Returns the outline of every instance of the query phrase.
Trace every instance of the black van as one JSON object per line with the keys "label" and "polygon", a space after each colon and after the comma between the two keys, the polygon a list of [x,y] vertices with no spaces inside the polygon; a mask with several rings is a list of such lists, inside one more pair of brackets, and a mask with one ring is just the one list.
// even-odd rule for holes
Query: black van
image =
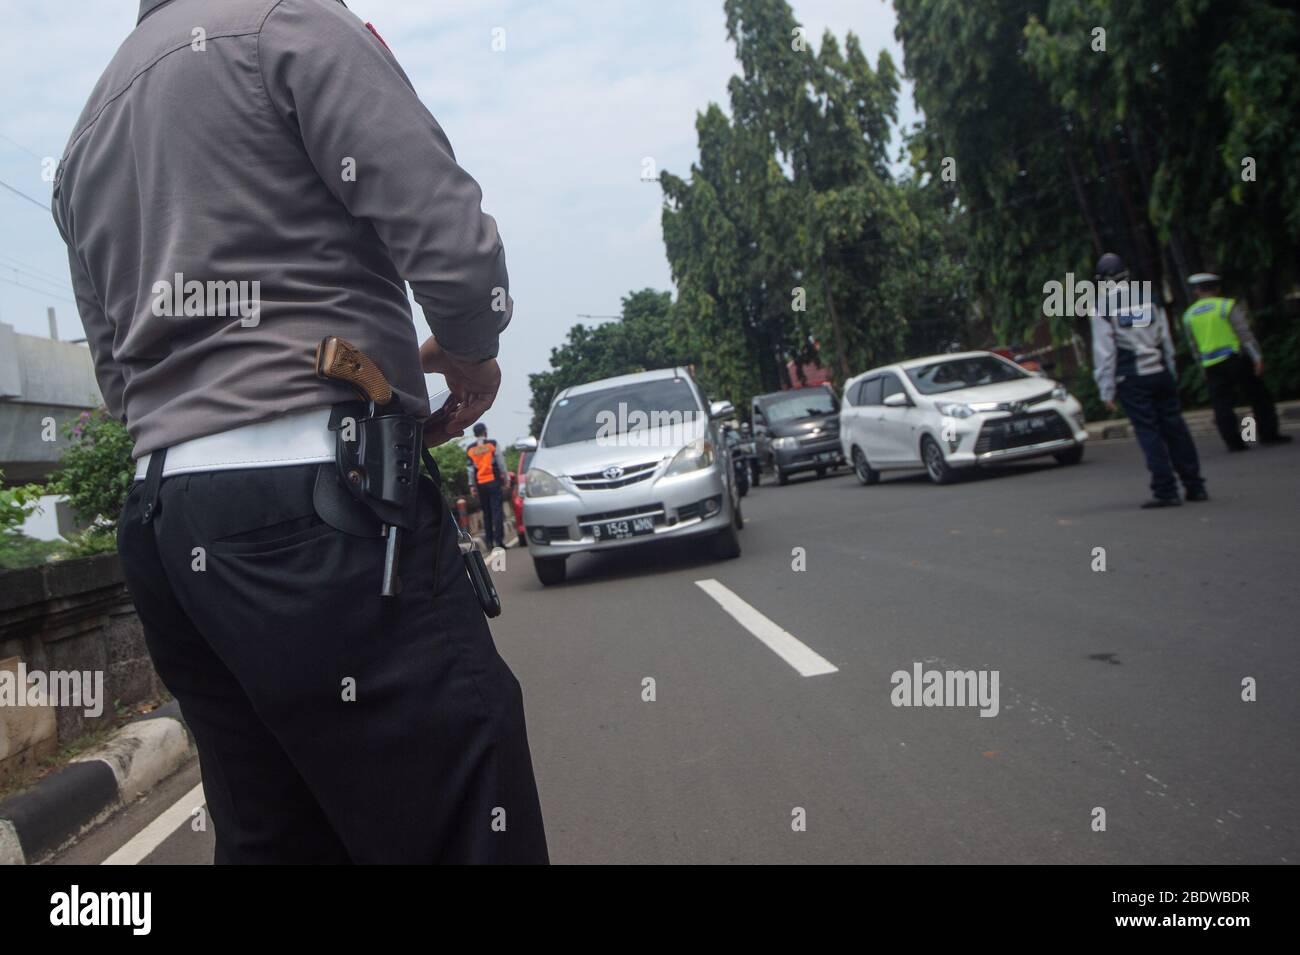
{"label": "black van", "polygon": [[752,401],[752,424],[760,464],[774,471],[779,484],[785,485],[792,474],[815,470],[819,477],[844,463],[839,430],[839,399],[828,385],[818,385],[757,396]]}

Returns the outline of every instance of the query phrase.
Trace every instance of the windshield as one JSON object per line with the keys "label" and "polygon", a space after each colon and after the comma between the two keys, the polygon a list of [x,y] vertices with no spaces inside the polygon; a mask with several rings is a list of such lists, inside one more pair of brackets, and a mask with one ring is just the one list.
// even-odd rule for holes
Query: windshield
{"label": "windshield", "polygon": [[834,414],[838,411],[838,400],[827,390],[819,388],[792,391],[787,394],[762,399],[761,408],[769,423],[773,423]]}
{"label": "windshield", "polygon": [[1021,369],[992,355],[942,361],[906,370],[908,377],[921,394],[930,395],[968,388],[1000,383],[1028,377]]}
{"label": "windshield", "polygon": [[704,416],[694,391],[684,378],[664,378],[586,393],[562,399],[552,408],[541,441],[542,446],[551,447],[599,439],[661,427],[681,428]]}

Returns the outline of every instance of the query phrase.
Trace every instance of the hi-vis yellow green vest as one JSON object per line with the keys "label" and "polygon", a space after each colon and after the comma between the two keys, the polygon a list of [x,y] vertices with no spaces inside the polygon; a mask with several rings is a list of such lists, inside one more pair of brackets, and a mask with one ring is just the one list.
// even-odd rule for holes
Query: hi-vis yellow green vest
{"label": "hi-vis yellow green vest", "polygon": [[1194,341],[1200,363],[1206,367],[1218,364],[1240,350],[1240,341],[1229,320],[1229,316],[1235,304],[1235,300],[1221,297],[1210,297],[1197,302],[1186,310],[1182,318]]}

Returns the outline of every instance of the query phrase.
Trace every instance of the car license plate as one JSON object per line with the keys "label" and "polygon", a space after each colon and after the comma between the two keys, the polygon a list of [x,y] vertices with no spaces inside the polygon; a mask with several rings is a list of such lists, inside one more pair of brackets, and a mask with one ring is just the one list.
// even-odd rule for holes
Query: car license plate
{"label": "car license plate", "polygon": [[1009,434],[1017,435],[1029,433],[1038,430],[1042,430],[1046,425],[1045,420],[1037,418],[1031,418],[1027,419],[1013,420],[1008,422],[1007,428]]}
{"label": "car license plate", "polygon": [[610,521],[592,525],[592,533],[595,540],[622,539],[654,533],[654,517],[639,517],[635,519]]}
{"label": "car license plate", "polygon": [[833,461],[836,457],[835,452],[825,452],[817,455],[817,460],[820,462],[826,462]]}

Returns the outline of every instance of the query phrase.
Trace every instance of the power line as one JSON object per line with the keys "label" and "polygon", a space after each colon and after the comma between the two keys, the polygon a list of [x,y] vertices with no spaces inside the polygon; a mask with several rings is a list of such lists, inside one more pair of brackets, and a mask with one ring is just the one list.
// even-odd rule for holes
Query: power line
{"label": "power line", "polygon": [[7,268],[15,267],[46,279],[55,281],[68,288],[66,273],[62,275],[38,268],[7,254],[0,253],[0,260],[5,260],[13,265],[0,264]]}
{"label": "power line", "polygon": [[51,293],[47,290],[28,285],[2,276],[0,276],[0,281],[44,295],[49,298],[55,299],[75,305],[77,304],[74,300],[63,296]]}
{"label": "power line", "polygon": [[42,157],[22,144],[1,133],[0,134],[0,139],[2,139],[23,152],[39,160],[43,160],[48,157]]}
{"label": "power line", "polygon": [[52,279],[28,269],[16,266],[0,261],[0,270],[10,271],[16,274],[23,273],[30,280],[34,280],[44,284],[52,285],[64,292],[70,292],[74,291],[65,281]]}
{"label": "power line", "polygon": [[47,212],[51,212],[50,207],[42,203],[36,199],[0,180],[0,186],[28,201]]}

